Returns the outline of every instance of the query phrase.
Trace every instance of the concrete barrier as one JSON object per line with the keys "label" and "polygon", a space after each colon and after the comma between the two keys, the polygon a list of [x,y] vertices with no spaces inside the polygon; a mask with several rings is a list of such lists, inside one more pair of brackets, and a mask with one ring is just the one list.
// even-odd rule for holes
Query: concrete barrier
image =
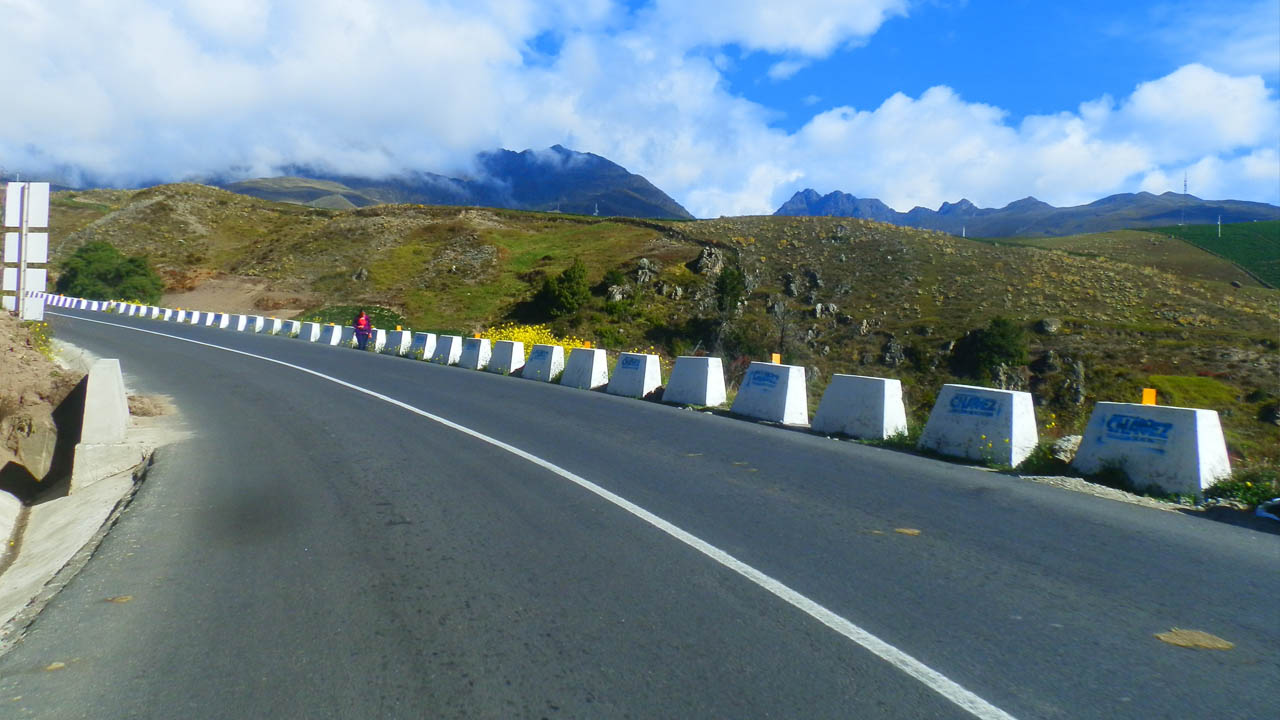
{"label": "concrete barrier", "polygon": [[218,313],[213,316],[212,326],[221,329],[228,329],[231,324],[232,317],[230,314],[222,313]]}
{"label": "concrete barrier", "polygon": [[173,314],[173,310],[169,308],[160,308],[160,314],[159,319],[168,322],[172,320]]}
{"label": "concrete barrier", "polygon": [[239,332],[245,332],[249,327],[249,316],[242,314],[237,314],[233,316],[232,323],[232,328]]}
{"label": "concrete barrier", "polygon": [[265,325],[265,317],[255,315],[247,316],[246,325],[246,331],[257,333],[263,332]]}
{"label": "concrete barrier", "polygon": [[918,444],[920,448],[933,450],[944,455],[986,461],[1013,467],[1025,460],[1035,448],[1038,438],[1031,395],[1027,392],[1003,390],[947,383],[940,392]]}
{"label": "concrete barrier", "polygon": [[383,329],[377,328],[373,328],[368,342],[372,345],[371,350],[376,353],[381,353],[385,347],[387,342],[387,332]]}
{"label": "concrete barrier", "polygon": [[321,330],[320,343],[335,346],[339,345],[342,341],[343,337],[343,327],[331,324],[322,326]]}
{"label": "concrete barrier", "polygon": [[756,361],[751,363],[745,374],[731,409],[734,414],[790,425],[808,425],[807,393],[805,383],[805,371],[803,367]]}
{"label": "concrete barrier", "polygon": [[545,382],[551,382],[564,371],[564,351],[562,346],[542,344],[535,344],[532,349],[523,369],[522,377]]}
{"label": "concrete barrier", "polygon": [[148,317],[151,319],[159,319],[161,315],[161,308],[154,306],[148,306]]}
{"label": "concrete barrier", "polygon": [[472,370],[482,370],[486,368],[491,358],[491,344],[488,338],[464,338],[458,364],[461,367]]}
{"label": "concrete barrier", "polygon": [[300,321],[290,320],[283,320],[281,324],[278,334],[288,337],[297,337],[301,334],[302,324]]}
{"label": "concrete barrier", "polygon": [[266,318],[264,321],[262,331],[268,334],[275,335],[279,334],[283,327],[283,320],[276,318]]}
{"label": "concrete barrier", "polygon": [[129,410],[119,360],[104,358],[95,361],[90,368],[86,381],[85,410],[80,437],[81,443],[104,444],[123,442],[129,419]]}
{"label": "concrete barrier", "polygon": [[662,402],[676,404],[713,407],[723,405],[727,399],[722,361],[719,357],[678,356],[662,396]]}
{"label": "concrete barrier", "polygon": [[1218,414],[1213,410],[1107,402],[1100,402],[1095,405],[1072,466],[1082,473],[1091,474],[1110,466],[1121,468],[1136,487],[1154,485],[1166,492],[1198,495],[1215,482],[1231,475],[1231,467]]}
{"label": "concrete barrier", "polygon": [[811,426],[814,431],[831,434],[841,433],[858,438],[883,439],[907,432],[906,414],[901,384],[897,379],[835,374],[823,395]]}
{"label": "concrete barrier", "polygon": [[410,330],[389,331],[386,343],[381,351],[385,353],[398,356],[405,356],[408,354],[412,344],[413,334]]}
{"label": "concrete barrier", "polygon": [[489,363],[485,369],[489,372],[504,374],[510,374],[524,367],[524,349],[522,341],[501,340],[494,343]]}
{"label": "concrete barrier", "polygon": [[413,333],[413,339],[410,348],[409,357],[420,360],[429,360],[434,355],[437,340],[437,336],[433,333],[419,333]]}
{"label": "concrete barrier", "polygon": [[173,321],[177,323],[186,323],[187,321],[188,312],[181,309],[175,311],[173,318]]}
{"label": "concrete barrier", "polygon": [[354,326],[339,326],[341,330],[340,344],[347,347],[356,347]]}
{"label": "concrete barrier", "polygon": [[561,385],[580,389],[591,390],[606,386],[609,380],[606,351],[602,349],[586,348],[572,348],[560,381]]}
{"label": "concrete barrier", "polygon": [[442,335],[437,337],[435,349],[430,358],[430,362],[446,365],[456,365],[460,359],[462,343],[462,336],[446,335]]}
{"label": "concrete barrier", "polygon": [[315,322],[305,322],[300,325],[298,339],[308,342],[316,342],[320,339],[323,326]]}
{"label": "concrete barrier", "polygon": [[609,380],[606,390],[609,394],[639,398],[646,397],[661,385],[660,361],[658,355],[626,352],[620,354],[612,376]]}

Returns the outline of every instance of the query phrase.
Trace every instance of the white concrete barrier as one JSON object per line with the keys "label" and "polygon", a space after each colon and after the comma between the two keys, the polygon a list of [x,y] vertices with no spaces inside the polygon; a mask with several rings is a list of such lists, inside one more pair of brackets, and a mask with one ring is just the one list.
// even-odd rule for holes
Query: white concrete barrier
{"label": "white concrete barrier", "polygon": [[322,325],[320,342],[327,345],[336,346],[342,342],[343,338],[343,333],[344,327],[332,324]]}
{"label": "white concrete barrier", "polygon": [[1030,455],[1038,441],[1032,398],[1028,392],[1003,390],[956,384],[945,384],[940,392],[918,444],[920,448],[933,450],[946,455],[990,462],[1015,467]]}
{"label": "white concrete barrier", "polygon": [[646,397],[661,385],[661,374],[659,356],[652,354],[622,352],[606,388],[608,394],[639,398]]}
{"label": "white concrete barrier", "polygon": [[387,342],[387,332],[383,329],[377,328],[373,328],[368,342],[372,345],[371,350],[376,353],[381,353],[385,347]]}
{"label": "white concrete barrier", "polygon": [[76,303],[74,307],[76,309],[84,309],[88,306],[88,301],[83,299],[77,299]]}
{"label": "white concrete barrier", "polygon": [[406,356],[409,352],[413,338],[413,333],[409,330],[397,330],[388,332],[387,340],[382,350],[383,353],[401,356]]}
{"label": "white concrete barrier", "polygon": [[434,352],[430,358],[430,362],[446,365],[456,365],[460,359],[462,343],[462,336],[446,335],[442,335],[437,338]]}
{"label": "white concrete barrier", "polygon": [[906,414],[901,384],[897,379],[835,374],[824,392],[811,426],[814,431],[831,434],[841,433],[858,438],[883,439],[907,432]]}
{"label": "white concrete barrier", "polygon": [[177,309],[174,314],[173,318],[174,322],[181,323],[187,323],[188,312],[181,309]]}
{"label": "white concrete barrier", "polygon": [[805,383],[805,371],[803,367],[755,361],[748,367],[730,411],[739,415],[790,425],[808,425],[807,393]]}
{"label": "white concrete barrier", "polygon": [[678,356],[662,396],[662,402],[676,404],[713,407],[723,405],[727,399],[722,360],[716,357],[694,356]]}
{"label": "white concrete barrier", "polygon": [[232,315],[225,313],[218,313],[213,316],[212,323],[214,327],[221,329],[227,329],[231,326]]}
{"label": "white concrete barrier", "polygon": [[322,331],[322,327],[319,323],[313,322],[305,322],[300,325],[298,339],[308,342],[316,342],[320,339]]}
{"label": "white concrete barrier", "polygon": [[263,332],[265,325],[265,318],[257,315],[247,316],[246,327],[246,331],[257,333]]}
{"label": "white concrete barrier", "polygon": [[1218,413],[1212,410],[1107,402],[1100,402],[1095,405],[1072,466],[1082,473],[1093,474],[1111,465],[1123,470],[1137,488],[1154,485],[1167,492],[1197,495],[1216,481],[1230,476],[1231,468]]}
{"label": "white concrete barrier", "polygon": [[564,351],[562,346],[542,344],[535,344],[532,349],[523,369],[522,377],[545,382],[551,382],[564,371]]}
{"label": "white concrete barrier", "polygon": [[341,330],[340,344],[347,347],[356,347],[355,334],[354,326],[347,326],[339,326]]}
{"label": "white concrete barrier", "polygon": [[275,335],[279,334],[281,331],[283,326],[283,322],[281,319],[272,317],[264,320],[262,331],[268,334]]}
{"label": "white concrete barrier", "polygon": [[166,322],[172,321],[173,313],[172,309],[168,308],[161,308],[160,311],[159,319]]}
{"label": "white concrete barrier", "polygon": [[606,386],[609,381],[606,350],[591,348],[572,348],[560,381],[560,385],[588,390],[592,390]]}
{"label": "white concrete barrier", "polygon": [[148,317],[151,319],[159,319],[161,315],[161,311],[162,309],[156,306],[149,306],[148,311]]}
{"label": "white concrete barrier", "polygon": [[188,322],[193,325],[197,325],[201,324],[202,319],[202,315],[201,311],[190,311],[188,314]]}
{"label": "white concrete barrier", "polygon": [[299,337],[302,330],[302,323],[294,320],[285,320],[281,322],[281,327],[278,334],[288,337]]}
{"label": "white concrete barrier", "polygon": [[247,330],[249,326],[249,316],[242,314],[237,314],[233,316],[232,323],[232,328],[239,332],[243,332]]}
{"label": "white concrete barrier", "polygon": [[522,341],[501,340],[494,343],[489,363],[485,369],[489,372],[504,374],[510,374],[524,367],[524,349]]}
{"label": "white concrete barrier", "polygon": [[85,411],[80,436],[80,442],[90,444],[109,444],[123,442],[129,423],[129,409],[119,361],[113,358],[97,359],[90,368],[86,382]]}
{"label": "white concrete barrier", "polygon": [[415,359],[422,360],[430,360],[434,354],[437,341],[437,336],[433,333],[426,333],[418,332],[413,334],[413,340],[409,352],[409,356]]}
{"label": "white concrete barrier", "polygon": [[491,344],[488,338],[464,338],[458,363],[460,367],[473,370],[482,370],[486,368],[491,358]]}

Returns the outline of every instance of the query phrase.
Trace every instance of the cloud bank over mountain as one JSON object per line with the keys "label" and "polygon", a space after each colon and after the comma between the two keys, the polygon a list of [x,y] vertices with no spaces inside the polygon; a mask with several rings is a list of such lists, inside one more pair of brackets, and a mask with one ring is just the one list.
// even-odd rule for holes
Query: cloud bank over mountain
{"label": "cloud bank over mountain", "polygon": [[1280,67],[1280,52],[1258,3],[1245,5],[1218,48],[1201,43],[1179,68],[1135,84],[1127,95],[1084,98],[1074,107],[1015,119],[1008,112],[941,84],[912,96],[898,92],[871,108],[806,106],[810,119],[793,133],[775,127],[776,109],[750,101],[725,78],[735,53],[762,53],[772,59],[766,82],[781,82],[806,67],[868,42],[886,22],[909,22],[913,6],[904,0],[661,0],[623,3],[610,0],[365,0],[139,0],[131,2],[0,0],[0,14],[6,18],[7,108],[0,116],[0,168],[67,182],[82,180],[127,184],[219,175],[266,176],[292,164],[328,168],[337,174],[381,177],[418,169],[466,177],[480,151],[563,146],[600,155],[646,177],[698,216],[767,214],[804,186],[879,198],[900,211],[966,197],[980,205],[999,206],[1029,194],[1057,205],[1079,204],[1115,192],[1180,190],[1184,171],[1196,196],[1280,203],[1279,103],[1267,60]]}

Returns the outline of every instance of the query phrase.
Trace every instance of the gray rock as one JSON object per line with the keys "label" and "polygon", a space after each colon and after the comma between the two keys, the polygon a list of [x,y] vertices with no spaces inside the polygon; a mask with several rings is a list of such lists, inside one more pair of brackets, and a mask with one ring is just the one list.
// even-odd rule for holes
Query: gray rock
{"label": "gray rock", "polygon": [[1057,318],[1050,317],[1044,318],[1037,322],[1034,329],[1039,333],[1044,334],[1055,334],[1062,328],[1062,321]]}
{"label": "gray rock", "polygon": [[15,451],[16,461],[27,469],[34,478],[41,479],[47,474],[51,466],[56,448],[57,428],[48,412],[33,412],[10,418],[8,438]]}
{"label": "gray rock", "polygon": [[889,367],[897,367],[904,363],[906,360],[904,347],[894,338],[890,337],[881,348],[881,363]]}
{"label": "gray rock", "polygon": [[646,258],[641,258],[637,264],[637,268],[635,272],[637,284],[646,284],[651,282],[658,277],[658,273],[660,269],[657,263]]}
{"label": "gray rock", "polygon": [[1082,441],[1082,435],[1068,435],[1060,438],[1053,443],[1050,452],[1053,457],[1061,462],[1068,463],[1072,461]]}
{"label": "gray rock", "polygon": [[695,261],[694,268],[695,272],[711,276],[718,275],[723,269],[725,264],[723,251],[721,249],[707,246],[703,248],[699,258]]}
{"label": "gray rock", "polygon": [[1054,350],[1048,349],[1032,363],[1031,369],[1038,374],[1050,374],[1060,372],[1063,368],[1059,357]]}
{"label": "gray rock", "polygon": [[626,287],[619,285],[610,285],[606,291],[607,299],[612,302],[619,302],[625,299],[626,295]]}

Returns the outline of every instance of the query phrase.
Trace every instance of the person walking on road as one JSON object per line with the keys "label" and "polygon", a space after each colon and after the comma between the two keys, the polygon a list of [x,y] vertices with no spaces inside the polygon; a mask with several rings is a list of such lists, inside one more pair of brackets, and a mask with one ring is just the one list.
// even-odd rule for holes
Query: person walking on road
{"label": "person walking on road", "polygon": [[353,323],[355,336],[359,350],[366,350],[369,339],[372,333],[372,329],[371,320],[364,310],[360,310]]}

